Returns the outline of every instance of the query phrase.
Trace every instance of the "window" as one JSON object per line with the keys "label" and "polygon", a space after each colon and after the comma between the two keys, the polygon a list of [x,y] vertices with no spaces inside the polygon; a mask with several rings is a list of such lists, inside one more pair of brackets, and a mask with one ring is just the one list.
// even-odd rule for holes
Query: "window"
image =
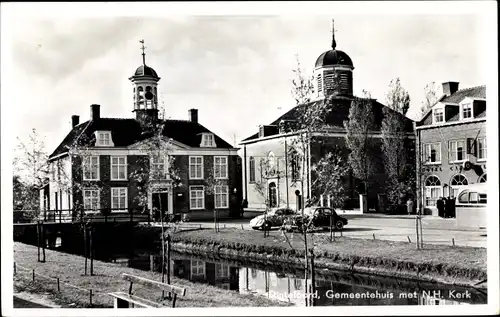
{"label": "window", "polygon": [[228,165],[227,156],[215,156],[214,159],[214,170],[215,178],[218,179],[224,179],[228,178]]}
{"label": "window", "polygon": [[298,180],[299,178],[299,162],[298,157],[297,155],[293,155],[291,158],[291,174],[292,180]]}
{"label": "window", "polygon": [[191,186],[190,189],[190,209],[195,210],[203,209],[205,208],[204,203],[204,187],[202,186]]}
{"label": "window", "polygon": [[194,275],[205,275],[205,262],[196,260],[192,260],[191,263],[191,274]]}
{"label": "window", "polygon": [[111,133],[106,131],[107,132],[97,132],[97,138],[96,146],[112,146]]}
{"label": "window", "polygon": [[126,180],[127,178],[127,157],[125,156],[112,156],[111,159],[111,180]]}
{"label": "window", "polygon": [[480,177],[478,180],[478,183],[486,183],[487,181],[487,175],[486,173],[481,176]]}
{"label": "window", "polygon": [[215,200],[215,208],[228,208],[229,195],[228,194],[228,186],[224,185],[220,185],[222,186],[215,186],[215,192],[214,190]]}
{"label": "window", "polygon": [[467,103],[462,105],[462,117],[463,119],[467,119],[472,118],[472,105],[471,103]]}
{"label": "window", "polygon": [[442,109],[434,109],[433,112],[434,123],[440,123],[444,122],[444,110]]}
{"label": "window", "polygon": [[450,162],[457,162],[464,161],[466,158],[465,143],[467,143],[463,140],[459,140],[461,141],[449,141],[449,158]]}
{"label": "window", "polygon": [[424,144],[424,151],[425,155],[424,160],[427,164],[437,163],[441,163],[441,142],[436,142],[438,143],[434,143]]}
{"label": "window", "polygon": [[129,188],[124,187],[121,187],[117,188],[111,188],[111,205],[112,211],[126,211],[128,207],[127,194],[127,189]]}
{"label": "window", "polygon": [[486,160],[487,156],[487,151],[486,138],[478,138],[477,142],[478,146],[478,155],[477,159],[480,160]]}
{"label": "window", "polygon": [[189,178],[192,179],[203,179],[203,157],[201,156],[190,156],[189,159]]}
{"label": "window", "polygon": [[222,263],[217,263],[216,266],[216,277],[224,278],[228,278],[230,275],[230,269],[229,265]]}
{"label": "window", "polygon": [[442,190],[441,185],[439,178],[435,176],[430,176],[426,179],[425,184],[425,206],[432,207],[432,206],[436,206],[436,202],[439,197],[443,195],[441,194]]}
{"label": "window", "polygon": [[451,180],[450,185],[452,189],[452,197],[457,197],[458,193],[464,186],[468,185],[468,181],[466,177],[465,176],[461,174],[456,174]]}
{"label": "window", "polygon": [[318,93],[322,91],[322,81],[321,74],[318,74],[317,77]]}
{"label": "window", "polygon": [[278,205],[277,198],[277,192],[276,183],[273,182],[269,184],[268,188],[269,194],[268,193],[269,207],[271,207],[272,208],[277,206]]}
{"label": "window", "polygon": [[204,147],[215,147],[214,135],[209,133],[203,133],[202,136],[202,141],[201,146]]}
{"label": "window", "polygon": [[152,179],[159,180],[164,180],[169,179],[168,166],[168,164],[167,157],[162,155],[153,155],[151,158],[151,173]]}
{"label": "window", "polygon": [[479,194],[479,203],[482,204],[486,204],[487,202],[487,194]]}
{"label": "window", "polygon": [[83,158],[83,180],[99,180],[99,156],[88,156]]}
{"label": "window", "polygon": [[99,190],[95,189],[84,189],[83,191],[84,209],[85,211],[92,210],[96,210],[100,209],[100,197]]}
{"label": "window", "polygon": [[249,160],[249,182],[255,182],[255,161],[254,157],[250,157]]}

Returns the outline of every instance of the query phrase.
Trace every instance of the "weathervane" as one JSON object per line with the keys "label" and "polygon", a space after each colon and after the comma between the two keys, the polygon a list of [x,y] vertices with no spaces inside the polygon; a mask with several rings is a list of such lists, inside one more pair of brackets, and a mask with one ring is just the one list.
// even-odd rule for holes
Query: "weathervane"
{"label": "weathervane", "polygon": [[336,46],[335,35],[334,20],[333,18],[332,21],[332,49],[335,50]]}
{"label": "weathervane", "polygon": [[145,65],[145,52],[144,39],[143,39],[139,41],[142,45],[141,47],[143,60],[143,65]]}

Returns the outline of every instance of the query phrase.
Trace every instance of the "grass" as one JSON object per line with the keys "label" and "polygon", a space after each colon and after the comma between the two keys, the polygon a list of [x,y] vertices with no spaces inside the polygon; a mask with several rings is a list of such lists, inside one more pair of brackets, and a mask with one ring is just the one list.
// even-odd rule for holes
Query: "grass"
{"label": "grass", "polygon": [[[472,284],[487,277],[486,249],[482,248],[435,245],[425,245],[424,250],[417,250],[415,244],[381,240],[372,240],[337,237],[335,242],[330,242],[329,235],[322,234],[308,235],[308,242],[314,241],[315,255],[318,263],[327,266],[334,263],[343,265],[347,267],[355,267],[369,269],[378,274],[385,275],[391,274],[395,271],[411,275],[432,277],[431,280],[455,284]],[[217,233],[209,229],[178,232],[173,235],[173,242],[198,246],[207,246],[215,251],[220,247],[231,249],[240,254],[257,253],[282,259],[299,258],[304,258],[304,243],[302,234],[287,234],[288,242],[283,233],[278,231],[271,231],[271,235],[265,239],[262,232],[254,231],[245,231],[227,228]]]}
{"label": "grass", "polygon": [[[17,273],[14,277],[14,286],[16,291],[49,294],[52,300],[63,307],[89,307],[89,289],[92,289],[94,294],[92,307],[113,307],[113,298],[106,294],[110,292],[123,291],[128,292],[129,284],[120,277],[121,273],[127,273],[155,280],[161,281],[161,274],[120,266],[116,264],[98,261],[94,261],[94,276],[84,275],[84,257],[50,250],[46,250],[46,263],[37,263],[37,248],[30,245],[14,242],[14,260],[17,266]],[[171,276],[171,283],[186,288],[186,296],[177,300],[176,307],[232,307],[255,306],[288,306],[288,304],[269,300],[265,298],[251,295],[244,295],[234,291],[229,291],[205,284],[197,284]],[[149,288],[134,284],[134,294],[152,300],[161,301],[161,291],[156,291]],[[33,283],[31,269],[35,269],[35,273],[44,275],[48,277],[59,277],[61,289],[58,293],[56,279],[47,278],[36,275]],[[88,291],[83,291],[63,284],[68,283]],[[30,269],[24,271],[20,266]]]}

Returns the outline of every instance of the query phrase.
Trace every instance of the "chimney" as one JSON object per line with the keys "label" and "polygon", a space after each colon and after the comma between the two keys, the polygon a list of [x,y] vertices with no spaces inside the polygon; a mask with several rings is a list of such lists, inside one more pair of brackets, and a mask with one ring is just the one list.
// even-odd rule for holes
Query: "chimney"
{"label": "chimney", "polygon": [[189,121],[196,123],[198,123],[198,109],[191,109],[188,111],[189,115]]}
{"label": "chimney", "polygon": [[91,120],[98,120],[100,117],[100,105],[94,104],[93,104],[89,107],[91,107]]}
{"label": "chimney", "polygon": [[73,115],[71,116],[72,122],[72,128],[73,128],[79,124],[79,116],[77,115]]}
{"label": "chimney", "polygon": [[459,83],[460,82],[444,82],[446,83],[442,83],[443,93],[444,95],[449,96],[458,91]]}

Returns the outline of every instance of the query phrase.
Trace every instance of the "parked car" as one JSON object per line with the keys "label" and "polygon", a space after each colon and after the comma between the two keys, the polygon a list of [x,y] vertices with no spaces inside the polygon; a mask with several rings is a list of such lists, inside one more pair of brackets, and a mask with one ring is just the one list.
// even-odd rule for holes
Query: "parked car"
{"label": "parked car", "polygon": [[300,213],[295,216],[292,220],[292,226],[297,228],[301,228],[305,222],[308,228],[313,227],[330,227],[330,218],[334,228],[339,230],[348,224],[348,220],[345,218],[338,215],[333,209],[326,207],[310,207],[304,209],[304,216]]}
{"label": "parked car", "polygon": [[295,215],[295,211],[289,208],[275,208],[268,211],[268,212],[253,218],[250,221],[250,226],[254,229],[262,229],[266,228],[268,229],[272,227],[281,226],[288,220],[293,218]]}

